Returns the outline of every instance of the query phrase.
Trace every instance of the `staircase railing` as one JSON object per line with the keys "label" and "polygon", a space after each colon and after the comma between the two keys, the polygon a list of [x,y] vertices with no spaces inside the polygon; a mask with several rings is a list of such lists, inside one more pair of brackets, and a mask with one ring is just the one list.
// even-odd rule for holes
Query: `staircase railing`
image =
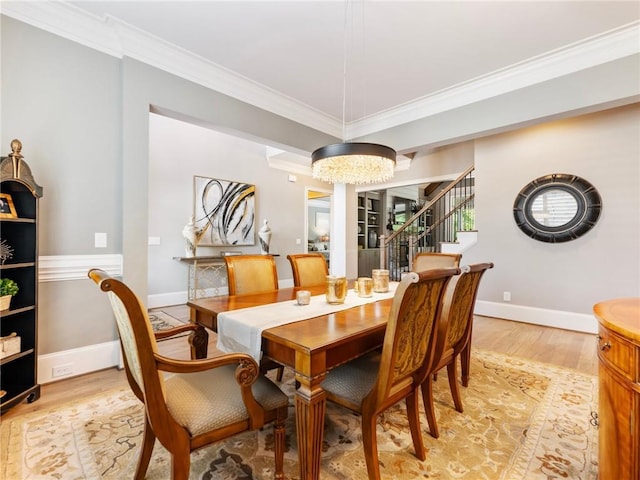
{"label": "staircase railing", "polygon": [[419,252],[440,252],[442,244],[446,242],[455,242],[459,231],[475,231],[474,186],[473,165],[463,173],[430,201],[423,206],[397,230],[389,235],[380,237],[381,253],[381,268],[390,270],[390,280],[400,280],[402,273],[410,271],[415,254]]}

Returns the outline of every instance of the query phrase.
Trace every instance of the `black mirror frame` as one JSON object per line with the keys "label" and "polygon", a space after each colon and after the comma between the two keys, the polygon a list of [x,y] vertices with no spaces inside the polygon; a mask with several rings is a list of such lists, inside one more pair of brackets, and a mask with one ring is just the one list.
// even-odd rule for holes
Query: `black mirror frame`
{"label": "black mirror frame", "polygon": [[[549,243],[559,243],[573,240],[587,233],[596,223],[599,218],[602,207],[601,197],[593,185],[584,179],[575,175],[567,174],[550,174],[536,179],[528,184],[519,192],[514,203],[513,212],[516,225],[529,237],[536,240]],[[565,191],[575,198],[577,205],[577,211],[574,217],[568,222],[562,225],[553,227],[543,225],[536,221],[531,212],[531,205],[538,195],[552,189]]]}

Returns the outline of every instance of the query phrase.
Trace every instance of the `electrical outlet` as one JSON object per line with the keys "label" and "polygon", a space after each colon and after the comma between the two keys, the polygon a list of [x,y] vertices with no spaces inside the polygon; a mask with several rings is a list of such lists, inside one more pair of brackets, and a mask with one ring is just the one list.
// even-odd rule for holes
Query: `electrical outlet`
{"label": "electrical outlet", "polygon": [[73,364],[71,363],[67,363],[69,364],[64,364],[52,367],[52,377],[54,378],[58,377],[67,376],[73,374]]}
{"label": "electrical outlet", "polygon": [[510,302],[511,300],[511,292],[506,291],[504,292],[503,293],[503,300],[506,302]]}

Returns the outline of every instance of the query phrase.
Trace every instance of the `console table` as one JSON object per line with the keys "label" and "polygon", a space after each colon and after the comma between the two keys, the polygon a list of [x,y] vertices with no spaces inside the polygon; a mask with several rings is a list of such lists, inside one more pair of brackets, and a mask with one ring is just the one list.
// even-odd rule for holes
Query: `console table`
{"label": "console table", "polygon": [[224,281],[226,284],[226,266],[223,256],[216,256],[175,257],[173,259],[188,264],[188,300],[192,300],[212,295],[207,294],[207,288],[212,289],[214,295],[219,295],[219,285]]}
{"label": "console table", "polygon": [[[209,256],[181,257],[173,257],[173,259],[188,264],[188,300],[192,300],[205,297],[220,295],[220,285],[226,285],[227,280],[226,265],[224,259],[225,255],[211,255]],[[269,254],[275,257],[280,256],[277,254]]]}
{"label": "console table", "polygon": [[640,298],[622,298],[602,302],[595,305],[593,311],[599,322],[598,347],[599,369],[599,409],[598,416],[599,438],[599,480],[637,480],[640,476]]}

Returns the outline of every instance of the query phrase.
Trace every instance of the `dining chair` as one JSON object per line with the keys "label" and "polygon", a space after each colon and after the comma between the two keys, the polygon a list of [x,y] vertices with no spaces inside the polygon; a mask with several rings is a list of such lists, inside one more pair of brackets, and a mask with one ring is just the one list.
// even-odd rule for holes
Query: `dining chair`
{"label": "dining chair", "polygon": [[471,342],[474,307],[481,278],[487,269],[493,268],[493,263],[480,263],[472,265],[464,266],[460,275],[452,279],[445,293],[444,303],[439,321],[440,327],[439,335],[443,336],[445,340],[435,352],[433,363],[433,375],[428,375],[421,387],[425,411],[431,435],[435,438],[440,437],[435,415],[433,396],[433,383],[436,373],[441,369],[447,366],[448,380],[455,408],[459,412],[463,412],[463,407],[457,380],[457,358],[460,357],[462,369],[462,384],[468,387]]}
{"label": "dining chair", "polygon": [[362,435],[365,458],[369,480],[380,480],[380,468],[378,460],[376,429],[377,418],[383,412],[405,398],[409,425],[416,456],[421,460],[426,460],[426,452],[422,438],[419,419],[418,392],[427,375],[432,369],[433,354],[439,340],[437,324],[446,287],[452,276],[460,272],[456,267],[418,272],[408,272],[400,282],[394,295],[381,352],[376,351],[351,361],[330,371],[321,385],[325,392],[327,400],[334,402],[362,416]]}
{"label": "dining chair", "polygon": [[224,354],[213,358],[194,360],[179,360],[160,355],[147,312],[138,297],[122,282],[97,269],[91,269],[88,275],[109,297],[116,320],[127,375],[134,393],[144,404],[144,430],[141,450],[134,478],[138,480],[143,479],[147,470],[156,437],[171,455],[171,480],[187,480],[189,476],[191,452],[244,431],[262,428],[267,423],[274,422],[275,479],[284,479],[283,466],[285,442],[285,423],[288,411],[288,397],[271,381],[259,373],[258,365],[250,355],[239,353]]}
{"label": "dining chair", "polygon": [[274,257],[270,255],[254,254],[256,255],[232,255],[224,257],[227,271],[229,295],[240,295],[262,293],[270,292],[278,290],[278,279],[276,265]]}
{"label": "dining chair", "polygon": [[294,286],[304,288],[326,284],[326,278],[329,273],[326,258],[322,253],[305,253],[303,254],[291,254],[287,256],[292,268]]}
{"label": "dining chair", "polygon": [[[245,295],[272,292],[278,290],[278,280],[276,264],[273,256],[269,255],[256,254],[254,255],[233,255],[224,257],[227,271],[227,275],[229,295]],[[277,381],[282,381],[284,371],[284,367],[274,361],[265,358],[261,363],[261,367],[263,371],[277,369]]]}
{"label": "dining chair", "polygon": [[414,256],[412,267],[412,271],[416,272],[436,268],[440,268],[459,267],[462,255],[463,254],[428,252],[419,252]]}

